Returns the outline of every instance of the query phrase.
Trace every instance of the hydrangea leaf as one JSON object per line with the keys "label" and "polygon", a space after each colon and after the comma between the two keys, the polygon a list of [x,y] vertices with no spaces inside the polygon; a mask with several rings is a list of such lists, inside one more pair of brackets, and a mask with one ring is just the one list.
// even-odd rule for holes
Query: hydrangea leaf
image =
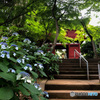
{"label": "hydrangea leaf", "polygon": [[0,88],[0,100],[10,100],[13,96],[14,95],[12,89],[8,87],[2,87],[4,88]]}
{"label": "hydrangea leaf", "polygon": [[48,76],[44,73],[46,72],[43,72],[41,69],[40,72],[43,76],[47,77]]}
{"label": "hydrangea leaf", "polygon": [[32,56],[27,56],[27,57],[35,60],[36,58]]}
{"label": "hydrangea leaf", "polygon": [[13,81],[14,82],[16,78],[15,76],[16,75],[12,73],[8,73],[0,72],[0,77],[10,81]]}
{"label": "hydrangea leaf", "polygon": [[7,65],[6,67],[5,63],[0,63],[0,69],[5,72],[9,71],[8,70]]}
{"label": "hydrangea leaf", "polygon": [[22,83],[23,86],[31,92],[31,94],[35,95],[33,94],[39,94],[39,91],[31,84],[26,83]]}
{"label": "hydrangea leaf", "polygon": [[24,87],[20,85],[18,88],[24,95],[29,96],[30,94]]}
{"label": "hydrangea leaf", "polygon": [[17,62],[16,59],[15,59],[11,57],[8,59],[16,63]]}
{"label": "hydrangea leaf", "polygon": [[38,74],[32,71],[31,70],[32,75],[36,78],[38,78]]}
{"label": "hydrangea leaf", "polygon": [[[39,97],[36,95],[31,95],[34,100],[39,100]],[[41,98],[41,100],[42,100],[42,99]]]}

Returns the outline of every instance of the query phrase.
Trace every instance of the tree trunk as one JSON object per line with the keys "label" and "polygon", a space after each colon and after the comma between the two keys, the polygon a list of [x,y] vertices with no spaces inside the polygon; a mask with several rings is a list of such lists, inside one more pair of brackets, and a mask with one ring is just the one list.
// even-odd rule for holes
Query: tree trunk
{"label": "tree trunk", "polygon": [[94,54],[94,58],[98,58],[97,55],[97,54],[94,41],[93,40],[92,38],[91,41],[93,49]]}
{"label": "tree trunk", "polygon": [[59,33],[59,29],[58,22],[59,18],[58,20],[55,15],[56,8],[56,4],[57,0],[54,0],[54,4],[52,9],[52,13],[56,26],[56,34],[53,45],[52,44],[51,51],[53,51],[56,45],[57,40]]}
{"label": "tree trunk", "polygon": [[58,22],[55,18],[56,28],[56,36],[54,40],[54,42],[51,48],[52,52],[53,51],[56,45],[58,36],[59,34],[59,29]]}
{"label": "tree trunk", "polygon": [[97,54],[94,41],[93,42],[93,38],[90,34],[85,24],[81,21],[80,21],[85,31],[91,40],[93,50],[94,54],[94,58],[97,58]]}

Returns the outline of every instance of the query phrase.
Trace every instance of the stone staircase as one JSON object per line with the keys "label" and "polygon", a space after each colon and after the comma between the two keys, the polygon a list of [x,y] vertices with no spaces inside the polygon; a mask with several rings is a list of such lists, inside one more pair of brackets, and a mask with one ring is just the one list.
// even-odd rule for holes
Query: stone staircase
{"label": "stone staircase", "polygon": [[[79,63],[79,59],[65,59],[61,62],[63,63],[59,63],[60,66],[59,71],[60,69],[60,74],[59,75],[55,75],[55,78],[58,79],[87,79],[87,68],[85,63],[83,62],[82,61],[82,66],[80,69]],[[89,63],[89,74],[90,74],[89,78],[92,79],[98,79],[98,61],[100,60],[96,59],[97,60],[88,59]]]}
{"label": "stone staircase", "polygon": [[[48,92],[50,96],[49,99],[52,100],[82,100],[87,99],[87,100],[91,99],[95,100],[96,99],[100,100],[100,86],[98,78],[98,61],[100,61],[100,59],[88,59],[89,63],[89,76],[90,80],[87,80],[87,72],[86,65],[83,61],[82,63],[82,67],[80,69],[79,63],[79,59],[65,59],[61,61],[63,62],[58,64],[60,65],[59,71],[60,71],[59,75],[55,75],[55,80],[48,80],[45,85],[45,91],[47,91]],[[92,93],[94,92],[98,94],[98,96],[89,96],[87,95],[83,96],[83,95],[81,96],[75,95],[75,93]],[[71,93],[71,92],[74,92],[75,97],[74,95],[72,98]]]}

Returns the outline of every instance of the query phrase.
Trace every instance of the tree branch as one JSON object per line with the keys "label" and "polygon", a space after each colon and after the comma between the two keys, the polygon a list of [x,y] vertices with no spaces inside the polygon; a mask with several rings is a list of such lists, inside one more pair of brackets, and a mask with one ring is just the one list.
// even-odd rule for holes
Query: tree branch
{"label": "tree branch", "polygon": [[21,10],[19,14],[15,16],[11,19],[9,19],[7,18],[5,22],[1,23],[0,22],[0,26],[5,24],[8,23],[9,23],[23,15],[29,12],[28,9],[26,12],[22,13],[26,8],[27,10],[27,6],[28,7],[35,2],[33,1],[30,3],[25,7]]}

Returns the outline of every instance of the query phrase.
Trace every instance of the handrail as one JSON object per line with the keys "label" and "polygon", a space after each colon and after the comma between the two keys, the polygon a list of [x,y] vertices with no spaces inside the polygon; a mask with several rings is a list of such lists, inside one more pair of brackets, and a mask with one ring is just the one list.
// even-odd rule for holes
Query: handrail
{"label": "handrail", "polygon": [[98,63],[98,68],[99,80],[99,84],[100,82],[100,60]]}
{"label": "handrail", "polygon": [[87,68],[87,78],[89,81],[89,70],[88,61],[83,57],[84,56],[80,54],[82,53],[79,53],[75,48],[74,53],[74,58],[76,58],[76,53],[78,55],[80,59],[79,58],[80,62],[80,69],[81,67],[81,59],[82,59],[86,62]]}

